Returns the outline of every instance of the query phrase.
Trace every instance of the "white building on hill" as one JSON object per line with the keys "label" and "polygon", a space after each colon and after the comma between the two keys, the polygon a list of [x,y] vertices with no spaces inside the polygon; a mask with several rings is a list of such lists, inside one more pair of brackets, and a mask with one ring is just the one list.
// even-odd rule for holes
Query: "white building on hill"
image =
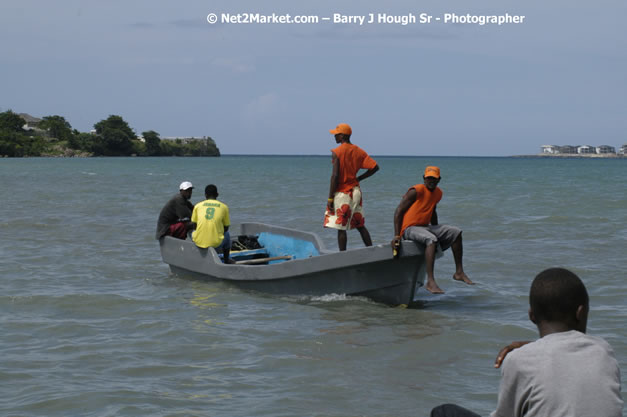
{"label": "white building on hill", "polygon": [[[594,146],[588,145],[541,145],[541,154],[550,155],[590,155],[594,154],[603,155],[613,155],[617,154],[615,147],[607,145]],[[624,144],[619,150],[618,154],[627,155],[627,144]]]}
{"label": "white building on hill", "polygon": [[541,147],[543,155],[544,154],[556,154],[560,153],[559,148],[559,146],[555,145],[542,145]]}
{"label": "white building on hill", "polygon": [[596,153],[599,154],[615,154],[616,152],[615,148],[611,146],[607,145],[602,145],[597,147],[596,148]]}
{"label": "white building on hill", "polygon": [[591,154],[596,153],[596,149],[594,146],[586,145],[582,145],[577,148],[577,153],[580,154]]}

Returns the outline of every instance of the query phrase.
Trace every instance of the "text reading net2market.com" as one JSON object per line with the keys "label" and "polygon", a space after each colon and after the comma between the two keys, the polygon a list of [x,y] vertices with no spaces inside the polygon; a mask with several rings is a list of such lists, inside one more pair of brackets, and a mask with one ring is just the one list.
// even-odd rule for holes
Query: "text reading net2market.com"
{"label": "text reading net2market.com", "polygon": [[426,13],[412,13],[397,15],[382,13],[370,13],[363,15],[350,15],[338,13],[333,13],[327,16],[309,15],[273,14],[266,14],[247,12],[245,13],[211,13],[207,15],[207,22],[211,24],[219,23],[224,24],[318,24],[322,23],[333,24],[369,25],[373,24],[390,25],[439,24],[458,24],[491,25],[522,24],[525,19],[525,15],[512,15],[508,13],[496,15],[482,15],[447,13],[439,15],[433,15]]}

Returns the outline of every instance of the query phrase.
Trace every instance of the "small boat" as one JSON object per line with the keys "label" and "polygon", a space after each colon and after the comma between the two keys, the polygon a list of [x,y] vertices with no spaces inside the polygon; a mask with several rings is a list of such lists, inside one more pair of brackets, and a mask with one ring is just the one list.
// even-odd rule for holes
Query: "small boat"
{"label": "small boat", "polygon": [[[160,248],[163,261],[169,265],[172,272],[179,275],[190,275],[206,279],[223,280],[242,289],[280,295],[320,296],[330,294],[341,294],[366,297],[374,301],[390,305],[410,304],[413,300],[416,290],[423,285],[425,278],[424,248],[410,241],[402,241],[398,256],[395,257],[389,245],[378,245],[339,251],[328,250],[316,234],[287,228],[258,223],[245,223],[240,225],[240,235],[232,237],[233,247],[230,256],[237,264],[224,264],[219,253],[214,248],[200,249],[190,239],[184,240],[166,236],[160,240]],[[242,248],[241,242],[251,242],[259,244]]]}

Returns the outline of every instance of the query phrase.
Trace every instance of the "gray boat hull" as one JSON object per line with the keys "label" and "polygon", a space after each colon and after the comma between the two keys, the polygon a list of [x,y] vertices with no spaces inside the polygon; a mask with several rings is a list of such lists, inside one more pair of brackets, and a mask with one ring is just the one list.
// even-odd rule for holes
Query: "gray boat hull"
{"label": "gray boat hull", "polygon": [[391,305],[409,304],[414,298],[415,290],[424,284],[425,274],[424,249],[409,241],[403,241],[399,256],[395,259],[389,245],[380,245],[360,248],[339,252],[327,250],[316,234],[291,229],[257,223],[245,223],[240,226],[240,235],[256,235],[266,233],[292,239],[298,242],[307,242],[315,248],[315,255],[264,265],[224,265],[214,248],[200,249],[191,240],[181,240],[167,236],[159,240],[163,261],[171,266],[172,273],[225,281],[242,289],[280,295],[293,295],[320,296],[328,294],[342,294],[367,297],[375,301]]}

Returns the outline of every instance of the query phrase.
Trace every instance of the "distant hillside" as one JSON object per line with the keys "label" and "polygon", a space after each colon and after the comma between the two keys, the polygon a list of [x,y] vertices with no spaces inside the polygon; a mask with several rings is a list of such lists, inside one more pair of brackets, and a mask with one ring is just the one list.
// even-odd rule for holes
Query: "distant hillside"
{"label": "distant hillside", "polygon": [[55,115],[38,118],[25,113],[17,114],[9,110],[0,114],[0,157],[57,156],[61,157],[116,156],[221,156],[215,141],[211,137],[193,138],[163,138],[155,131],[144,131],[139,137],[122,117],[113,114],[94,125],[94,130],[88,133],[76,130],[61,116]]}

